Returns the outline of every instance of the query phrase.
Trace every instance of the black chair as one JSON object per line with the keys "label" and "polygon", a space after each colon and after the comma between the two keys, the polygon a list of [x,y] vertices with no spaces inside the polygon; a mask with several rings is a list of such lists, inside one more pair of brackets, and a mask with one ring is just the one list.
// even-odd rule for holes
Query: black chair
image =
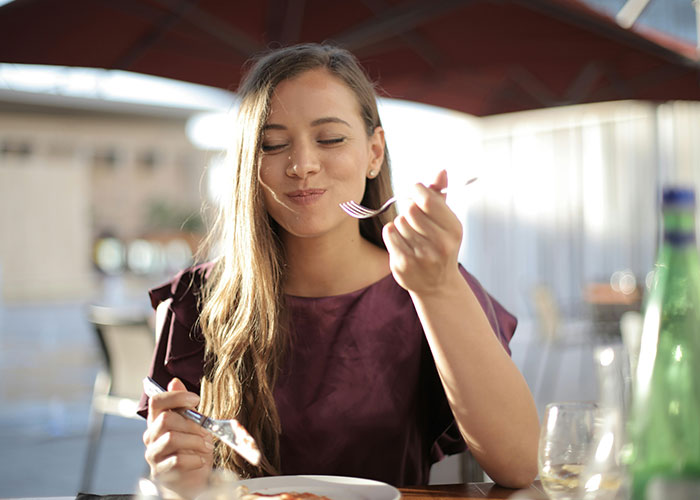
{"label": "black chair", "polygon": [[155,338],[150,321],[151,315],[143,311],[130,310],[99,306],[90,306],[88,312],[89,320],[93,326],[104,363],[97,375],[94,384],[89,423],[88,444],[81,486],[81,491],[86,492],[90,491],[96,461],[104,424],[104,415],[111,415],[127,418],[142,418],[135,413],[142,390],[142,379],[147,374],[155,344]]}
{"label": "black chair", "polygon": [[473,456],[469,450],[467,450],[462,454],[460,462],[461,462],[460,478],[463,483],[478,482],[483,482],[485,479],[485,473],[480,465]]}

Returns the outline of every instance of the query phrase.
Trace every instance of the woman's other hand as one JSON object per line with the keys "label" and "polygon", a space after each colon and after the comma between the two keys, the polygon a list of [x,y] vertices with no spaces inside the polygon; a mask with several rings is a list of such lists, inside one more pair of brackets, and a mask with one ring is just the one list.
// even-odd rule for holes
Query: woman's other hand
{"label": "woman's other hand", "polygon": [[146,447],[145,458],[151,469],[151,476],[168,490],[164,496],[176,496],[190,498],[205,488],[212,470],[213,458],[213,439],[202,427],[173,410],[181,408],[195,409],[199,401],[199,396],[186,390],[185,385],[176,377],[168,385],[168,391],[151,397],[149,401],[147,428],[143,435],[143,440]]}
{"label": "woman's other hand", "polygon": [[410,292],[420,294],[436,292],[462,278],[458,270],[458,254],[462,238],[462,226],[458,218],[446,204],[444,195],[439,191],[447,187],[447,173],[443,169],[429,187],[417,183],[410,205],[405,212],[383,227],[383,238],[390,255],[390,267],[395,278],[400,285]]}

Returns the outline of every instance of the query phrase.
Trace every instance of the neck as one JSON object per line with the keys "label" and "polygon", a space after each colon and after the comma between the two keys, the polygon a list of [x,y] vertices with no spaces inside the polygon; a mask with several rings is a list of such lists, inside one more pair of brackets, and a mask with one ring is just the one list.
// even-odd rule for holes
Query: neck
{"label": "neck", "polygon": [[357,232],[338,239],[337,235],[324,235],[311,238],[300,238],[287,234],[283,235],[287,265],[285,288],[286,293],[297,296],[314,297],[323,297],[344,294],[363,288],[381,279],[390,272],[387,252],[369,242],[359,235],[359,226]]}

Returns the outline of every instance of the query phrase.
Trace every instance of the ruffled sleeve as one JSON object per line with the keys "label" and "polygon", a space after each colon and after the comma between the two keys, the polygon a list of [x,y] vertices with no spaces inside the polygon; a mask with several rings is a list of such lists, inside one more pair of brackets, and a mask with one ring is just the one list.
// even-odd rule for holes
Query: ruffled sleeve
{"label": "ruffled sleeve", "polygon": [[[456,421],[449,405],[431,355],[426,362],[431,365],[427,392],[429,401],[425,408],[437,409],[430,420],[434,439],[431,451],[431,460],[436,463],[445,456],[463,452],[467,447],[461,435]],[[459,269],[463,276],[470,286],[490,322],[494,333],[510,356],[509,343],[513,336],[517,325],[517,319],[502,306],[498,301],[488,294],[478,280],[460,265]],[[472,382],[477,384],[481,382],[476,380]]]}
{"label": "ruffled sleeve", "polygon": [[509,345],[517,326],[517,318],[509,312],[495,299],[489,294],[475,277],[469,273],[460,265],[460,271],[470,286],[486,315],[494,332],[501,342],[504,348],[510,356],[512,354]]}
{"label": "ruffled sleeve", "polygon": [[[198,322],[200,311],[201,288],[213,268],[213,263],[205,263],[181,272],[170,282],[149,291],[152,306],[155,310],[161,302],[171,299],[161,331],[157,332],[158,338],[148,375],[165,388],[172,378],[179,377],[190,392],[200,393],[200,381],[203,374],[204,342]],[[138,414],[147,417],[148,399],[144,393],[139,403]]]}

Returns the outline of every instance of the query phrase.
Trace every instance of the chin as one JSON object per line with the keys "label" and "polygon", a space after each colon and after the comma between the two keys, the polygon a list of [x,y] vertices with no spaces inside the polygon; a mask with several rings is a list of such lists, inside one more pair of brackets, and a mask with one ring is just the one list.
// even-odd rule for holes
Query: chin
{"label": "chin", "polygon": [[336,218],[316,213],[299,217],[292,217],[280,218],[278,221],[279,227],[290,236],[298,238],[309,238],[320,237],[332,233],[338,234],[339,236],[352,229],[350,225],[354,220],[343,214]]}
{"label": "chin", "polygon": [[300,238],[311,238],[320,236],[327,232],[328,228],[319,224],[311,222],[307,222],[295,221],[294,224],[281,224],[280,226],[284,232],[293,237]]}

